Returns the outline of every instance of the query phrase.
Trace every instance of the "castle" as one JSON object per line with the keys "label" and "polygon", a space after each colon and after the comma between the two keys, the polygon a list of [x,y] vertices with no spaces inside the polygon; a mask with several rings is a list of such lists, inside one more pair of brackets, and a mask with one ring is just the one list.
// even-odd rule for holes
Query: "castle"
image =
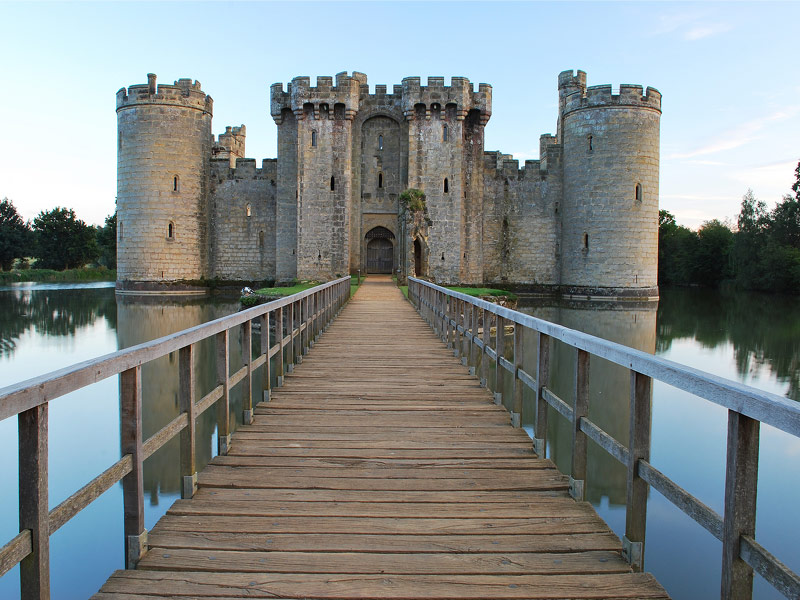
{"label": "castle", "polygon": [[[317,78],[315,88],[307,76],[271,86],[271,114],[278,128],[278,157],[260,163],[245,157],[246,126],[228,127],[216,139],[212,133],[213,102],[197,82],[183,78],[170,85],[156,85],[156,75],[148,74],[148,83],[118,90],[116,100],[118,120],[118,291],[191,290],[208,280],[255,281],[327,280],[350,273],[394,272],[401,281],[411,274],[445,284],[492,284],[559,293],[568,297],[656,298],[657,276],[660,92],[649,87],[622,84],[616,94],[610,85],[587,86],[585,72],[564,71],[558,77],[559,108],[556,134],[540,136],[540,159],[526,161],[522,169],[510,155],[484,151],[484,129],[492,113],[492,87],[483,83],[476,88],[465,78],[429,77],[425,86],[418,77],[408,77],[391,89],[377,84],[371,94],[366,75],[357,72]],[[408,187],[424,190],[427,218],[413,222],[398,196]]]}

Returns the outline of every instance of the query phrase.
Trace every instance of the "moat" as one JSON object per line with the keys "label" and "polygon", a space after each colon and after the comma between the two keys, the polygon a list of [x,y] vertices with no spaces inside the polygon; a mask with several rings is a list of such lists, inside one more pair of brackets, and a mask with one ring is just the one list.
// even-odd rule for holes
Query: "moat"
{"label": "moat", "polygon": [[[794,298],[739,293],[727,295],[701,290],[663,290],[659,305],[520,305],[522,311],[800,401],[800,308]],[[116,297],[111,283],[82,285],[31,284],[0,288],[0,386],[151,339],[230,313],[238,308],[238,302],[207,298],[185,302],[155,297],[144,301]],[[651,462],[716,511],[722,512],[725,462],[726,411],[662,384],[654,385]],[[52,403],[50,417],[50,505],[57,504],[119,457],[119,409],[117,380],[112,378]],[[51,537],[53,597],[84,598],[94,593],[112,570],[122,567],[121,489],[118,484]],[[709,598],[719,594],[720,543],[652,490],[649,499],[646,566],[676,599]],[[766,426],[762,427],[757,537],[795,571],[800,565],[788,532],[798,530],[796,499],[800,491],[800,444],[797,439]],[[624,370],[593,358],[590,376],[594,382],[591,418],[623,443],[627,442],[628,373]],[[625,470],[590,444],[587,498],[618,535],[624,530]],[[144,371],[144,435],[150,435],[177,414],[177,357],[166,357]],[[151,527],[179,495],[176,444],[169,444],[145,463],[147,527]],[[17,531],[16,478],[17,434],[14,418],[0,423],[0,453],[6,458],[0,470],[9,492],[0,496],[0,539],[8,541]],[[564,421],[551,416],[548,453],[561,468],[569,465],[570,430]],[[568,398],[572,364],[571,355],[555,353],[551,378],[554,391]],[[216,446],[213,416],[198,422],[198,467],[210,460]],[[199,394],[213,387],[213,348],[200,345]],[[15,598],[19,592],[16,568],[0,580],[0,598]],[[763,599],[781,597],[757,576],[754,597]],[[239,368],[241,357],[233,355],[230,368]],[[530,420],[529,410],[523,414],[523,426]]]}

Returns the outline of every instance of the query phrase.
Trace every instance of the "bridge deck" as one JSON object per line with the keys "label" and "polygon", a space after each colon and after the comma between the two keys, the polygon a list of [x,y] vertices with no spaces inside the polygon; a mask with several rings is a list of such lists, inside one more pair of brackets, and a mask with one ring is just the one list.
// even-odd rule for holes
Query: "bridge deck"
{"label": "bridge deck", "polygon": [[176,597],[229,598],[362,598],[398,599],[437,598],[668,598],[651,574],[632,573],[620,556],[620,542],[589,504],[569,498],[566,479],[549,460],[536,459],[526,433],[510,426],[508,412],[492,403],[491,397],[441,343],[388,279],[370,277],[282,388],[274,390],[271,403],[258,405],[254,423],[235,432],[229,455],[215,458],[199,476],[199,490],[192,500],[179,500],[149,533],[150,550],[135,571],[116,571],[94,599],[119,599]]}

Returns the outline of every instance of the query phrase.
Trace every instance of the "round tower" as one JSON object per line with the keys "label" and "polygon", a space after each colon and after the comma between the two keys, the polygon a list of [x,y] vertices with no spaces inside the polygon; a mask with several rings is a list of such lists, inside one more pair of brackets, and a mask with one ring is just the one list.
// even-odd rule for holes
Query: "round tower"
{"label": "round tower", "polygon": [[117,256],[117,290],[132,291],[159,288],[161,284],[173,284],[200,279],[208,275],[207,208],[208,164],[213,136],[211,130],[213,100],[201,90],[200,83],[181,78],[172,85],[156,85],[156,75],[148,73],[148,83],[118,90],[116,98],[118,123]]}
{"label": "round tower", "polygon": [[562,242],[561,286],[566,295],[657,297],[659,165],[661,94],[653,88],[634,85],[621,85],[618,94],[614,94],[610,85],[585,87],[585,73],[566,71],[559,76],[560,115],[559,120],[563,157]]}

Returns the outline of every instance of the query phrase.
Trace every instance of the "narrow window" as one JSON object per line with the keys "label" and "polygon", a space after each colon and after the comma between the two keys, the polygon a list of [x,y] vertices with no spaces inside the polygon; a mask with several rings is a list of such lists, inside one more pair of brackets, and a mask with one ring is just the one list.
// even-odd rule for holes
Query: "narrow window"
{"label": "narrow window", "polygon": [[259,231],[258,238],[259,248],[263,250],[264,246],[264,231],[262,230],[263,231]]}
{"label": "narrow window", "polygon": [[379,150],[383,150],[383,136],[381,135],[379,135],[378,140],[378,148]]}
{"label": "narrow window", "polygon": [[584,232],[583,235],[583,249],[588,251],[589,247],[589,238],[588,233]]}
{"label": "narrow window", "polygon": [[588,151],[593,151],[593,137],[591,134],[587,136],[588,147]]}
{"label": "narrow window", "polygon": [[173,191],[175,192],[179,191],[179,179],[177,175],[176,174],[173,178]]}
{"label": "narrow window", "polygon": [[449,187],[448,178],[445,178],[444,180],[444,184],[443,189],[444,187],[444,193],[448,193],[449,191]]}
{"label": "narrow window", "polygon": [[384,174],[380,173],[378,175],[378,189],[383,188],[383,175]]}
{"label": "narrow window", "polygon": [[331,176],[330,181],[330,190],[333,191],[335,190],[335,180],[334,176]]}
{"label": "narrow window", "polygon": [[317,133],[316,131],[312,131],[311,134],[311,145],[312,147],[316,147],[317,145]]}
{"label": "narrow window", "polygon": [[442,138],[444,142],[447,142],[448,140],[448,127],[449,126],[445,125],[443,127],[443,136]]}
{"label": "narrow window", "polygon": [[167,232],[167,239],[171,240],[174,239],[174,233],[175,233],[174,229],[174,225],[171,221],[168,225]]}
{"label": "narrow window", "polygon": [[246,205],[246,215],[247,217],[251,217],[251,204],[249,203],[247,204]]}
{"label": "narrow window", "polygon": [[118,239],[121,240],[123,239],[123,224],[121,220],[118,224]]}
{"label": "narrow window", "polygon": [[635,187],[635,200],[639,202],[642,202],[643,198],[643,192],[642,185],[638,183],[637,183]]}

